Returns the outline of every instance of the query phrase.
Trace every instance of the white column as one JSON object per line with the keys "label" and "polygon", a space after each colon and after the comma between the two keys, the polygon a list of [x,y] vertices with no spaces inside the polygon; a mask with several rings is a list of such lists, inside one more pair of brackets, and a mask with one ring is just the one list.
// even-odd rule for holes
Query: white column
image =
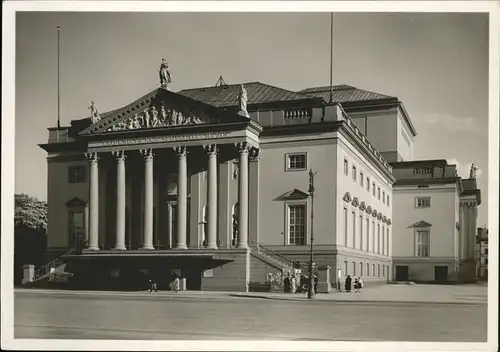
{"label": "white column", "polygon": [[477,220],[477,205],[475,202],[471,202],[469,209],[469,223],[470,225],[468,237],[468,250],[467,257],[472,260],[476,258],[475,251],[475,242],[477,231],[477,224],[476,226]]}
{"label": "white column", "polygon": [[177,194],[177,242],[176,249],[186,249],[187,247],[186,241],[187,221],[187,149],[184,145],[180,147],[176,147],[175,150],[177,154],[178,160],[178,171]]}
{"label": "white column", "polygon": [[145,163],[144,197],[144,232],[143,245],[141,249],[154,249],[153,242],[153,174],[153,152],[151,148],[141,150],[141,154],[143,155]]}
{"label": "white column", "polygon": [[95,151],[91,153],[86,153],[86,156],[89,162],[90,170],[90,191],[89,200],[90,204],[89,215],[89,240],[88,249],[93,250],[99,250],[98,243],[98,213],[99,191],[98,186],[99,182],[98,163],[98,155]]}
{"label": "white column", "polygon": [[204,147],[206,152],[208,156],[208,177],[207,198],[208,224],[207,248],[213,249],[217,249],[217,170],[218,166],[217,161],[217,145],[208,145]]}
{"label": "white column", "polygon": [[248,159],[249,147],[246,142],[242,143],[237,144],[239,155],[239,219],[238,248],[248,248]]}
{"label": "white column", "polygon": [[117,163],[117,198],[116,221],[116,242],[114,250],[126,250],[125,239],[125,231],[126,193],[126,189],[125,184],[126,180],[125,171],[125,151],[117,151],[113,153]]}
{"label": "white column", "polygon": [[460,220],[460,234],[459,232],[460,238],[460,253],[459,255],[460,259],[465,259],[467,255],[467,233],[468,231],[466,218],[467,214],[467,204],[462,202],[460,204],[460,214],[459,212]]}

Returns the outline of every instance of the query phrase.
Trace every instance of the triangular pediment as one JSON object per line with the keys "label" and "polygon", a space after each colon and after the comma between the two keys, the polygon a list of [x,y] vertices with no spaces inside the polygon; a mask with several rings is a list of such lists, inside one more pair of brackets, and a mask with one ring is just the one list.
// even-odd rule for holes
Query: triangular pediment
{"label": "triangular pediment", "polygon": [[346,192],[344,196],[343,195],[343,200],[347,202],[351,202],[352,200],[352,198],[349,192]]}
{"label": "triangular pediment", "polygon": [[207,104],[168,90],[163,88],[159,88],[150,93],[123,107],[98,116],[90,117],[93,123],[87,128],[80,132],[80,135],[89,135],[122,131],[145,130],[165,128],[171,128],[200,125],[241,122],[247,121],[250,119],[230,111]]}
{"label": "triangular pediment", "polygon": [[298,189],[293,189],[283,194],[274,200],[280,201],[291,200],[301,200],[306,199],[310,196],[307,193],[302,191]]}
{"label": "triangular pediment", "polygon": [[84,201],[76,197],[74,197],[65,203],[66,207],[71,208],[80,208],[85,207],[87,203]]}
{"label": "triangular pediment", "polygon": [[425,221],[421,220],[422,221],[419,221],[409,227],[420,228],[425,228],[433,226],[429,223]]}

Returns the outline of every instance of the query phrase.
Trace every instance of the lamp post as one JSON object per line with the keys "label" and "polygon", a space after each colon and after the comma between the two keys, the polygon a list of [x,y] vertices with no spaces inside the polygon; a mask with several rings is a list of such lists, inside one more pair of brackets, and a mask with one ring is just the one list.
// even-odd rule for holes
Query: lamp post
{"label": "lamp post", "polygon": [[314,290],[314,286],[313,267],[314,264],[313,259],[313,251],[314,229],[314,178],[316,174],[310,168],[309,175],[309,193],[311,201],[311,227],[310,234],[311,232],[310,241],[310,249],[309,272],[308,299],[313,299],[315,294]]}

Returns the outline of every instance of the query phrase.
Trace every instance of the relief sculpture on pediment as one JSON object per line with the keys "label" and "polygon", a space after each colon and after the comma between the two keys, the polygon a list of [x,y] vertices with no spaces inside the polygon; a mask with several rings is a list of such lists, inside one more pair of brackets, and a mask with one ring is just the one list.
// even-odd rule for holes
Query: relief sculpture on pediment
{"label": "relief sculpture on pediment", "polygon": [[139,113],[136,113],[135,115],[115,123],[106,130],[109,131],[114,131],[129,130],[144,129],[164,127],[186,125],[197,125],[217,122],[216,120],[205,116],[201,118],[193,111],[186,113],[167,107],[163,103],[158,107],[153,105]]}

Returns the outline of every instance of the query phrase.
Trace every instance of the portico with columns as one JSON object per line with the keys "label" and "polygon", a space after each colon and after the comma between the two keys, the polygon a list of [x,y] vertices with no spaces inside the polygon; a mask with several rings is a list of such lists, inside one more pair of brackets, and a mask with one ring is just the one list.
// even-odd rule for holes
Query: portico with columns
{"label": "portico with columns", "polygon": [[[219,176],[221,165],[236,159],[239,167],[238,180],[238,237],[236,247],[240,249],[248,249],[249,209],[249,154],[258,155],[260,126],[255,122],[243,116],[212,107],[198,107],[203,112],[198,115],[196,109],[189,105],[189,116],[184,116],[183,107],[174,107],[178,100],[191,100],[161,88],[153,95],[133,104],[141,106],[142,116],[134,112],[134,108],[128,107],[125,114],[119,112],[99,120],[81,132],[81,136],[88,139],[88,149],[85,155],[89,163],[89,208],[88,245],[84,252],[137,250],[144,251],[172,249],[185,250],[191,248],[218,249],[221,244],[226,248],[231,248],[232,243],[228,239],[227,226],[220,227],[219,212],[224,213],[225,221],[230,221],[231,204],[218,199],[219,189],[228,186]],[[206,225],[203,230],[206,236],[204,243],[190,238],[195,237],[196,229],[190,228],[194,221],[190,217],[189,207],[201,208],[201,204],[206,204]],[[191,194],[190,189],[194,179],[201,177],[206,172],[207,187],[205,200]],[[168,114],[184,120],[184,124],[160,124],[156,111],[163,113],[164,121],[168,121]],[[99,210],[100,198],[104,195],[109,214],[114,212],[114,216],[102,216],[103,212]],[[146,124],[146,128],[135,128],[135,121],[130,122],[127,113]],[[175,199],[175,212],[164,206],[168,199]],[[99,176],[103,172],[110,181],[101,186]],[[106,234],[100,233],[100,221],[106,221]],[[103,186],[109,188],[104,193],[98,189]],[[200,102],[188,101],[193,105],[200,105]],[[144,117],[151,113],[149,122]],[[150,104],[146,109],[140,104]],[[160,220],[168,217],[168,223]],[[115,210],[109,208],[112,203]],[[132,245],[139,241],[139,246]]]}

